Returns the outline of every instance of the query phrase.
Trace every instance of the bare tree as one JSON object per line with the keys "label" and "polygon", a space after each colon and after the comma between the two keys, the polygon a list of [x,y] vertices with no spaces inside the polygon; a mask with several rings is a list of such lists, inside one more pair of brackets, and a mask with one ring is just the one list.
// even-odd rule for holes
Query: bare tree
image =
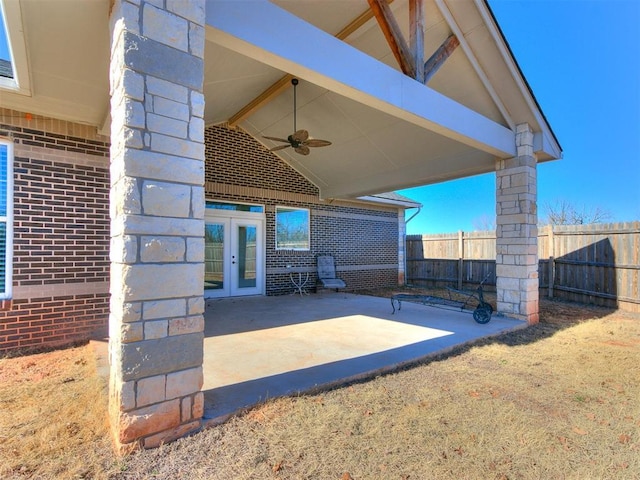
{"label": "bare tree", "polygon": [[473,219],[472,223],[475,231],[494,231],[496,228],[496,220],[495,215],[491,216],[483,214]]}
{"label": "bare tree", "polygon": [[563,225],[572,225],[598,223],[603,223],[611,220],[612,216],[611,212],[601,207],[587,207],[583,205],[581,209],[566,200],[557,200],[552,203],[545,203],[543,209],[545,216],[541,218],[540,224]]}

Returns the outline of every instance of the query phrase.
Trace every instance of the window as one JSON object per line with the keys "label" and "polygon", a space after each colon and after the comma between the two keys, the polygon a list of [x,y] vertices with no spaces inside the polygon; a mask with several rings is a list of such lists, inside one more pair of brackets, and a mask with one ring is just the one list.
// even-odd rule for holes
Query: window
{"label": "window", "polygon": [[0,0],[0,89],[7,89],[19,94],[31,95],[29,74],[25,40],[24,36],[22,15],[20,2],[9,2]]}
{"label": "window", "polygon": [[7,140],[0,139],[0,300],[6,300],[11,299],[12,291],[12,255],[13,227],[12,223],[13,207],[13,144]]}
{"label": "window", "polygon": [[243,212],[260,213],[264,213],[264,208],[262,205],[231,203],[215,201],[206,201],[206,208],[213,210],[222,210]]}
{"label": "window", "polygon": [[8,42],[4,24],[4,16],[0,5],[0,77],[4,77],[10,79],[14,79],[13,69],[11,61],[11,56],[9,50],[9,44]]}
{"label": "window", "polygon": [[309,209],[285,207],[276,207],[276,250],[310,250],[310,231],[309,227],[310,223],[310,214]]}

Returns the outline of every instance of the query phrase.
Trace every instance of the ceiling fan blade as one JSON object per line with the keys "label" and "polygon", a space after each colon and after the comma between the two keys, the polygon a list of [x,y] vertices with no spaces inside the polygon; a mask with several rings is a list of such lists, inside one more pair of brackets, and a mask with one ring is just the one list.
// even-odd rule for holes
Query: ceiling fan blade
{"label": "ceiling fan blade", "polygon": [[263,136],[263,138],[271,140],[276,141],[287,143],[289,143],[290,142],[286,139],[279,138],[277,137]]}
{"label": "ceiling fan blade", "polygon": [[291,136],[292,139],[297,142],[302,142],[306,141],[309,137],[309,135],[308,131],[304,130],[299,130],[294,133]]}
{"label": "ceiling fan blade", "polygon": [[285,145],[278,146],[270,149],[268,150],[272,152],[280,150],[287,148],[288,148],[292,145],[287,144]]}
{"label": "ceiling fan blade", "polygon": [[305,145],[300,145],[300,146],[295,148],[295,151],[300,154],[303,155],[309,155],[310,151],[308,147]]}
{"label": "ceiling fan blade", "polygon": [[305,145],[309,147],[321,147],[328,146],[332,144],[332,142],[326,140],[316,139],[310,139],[303,143]]}

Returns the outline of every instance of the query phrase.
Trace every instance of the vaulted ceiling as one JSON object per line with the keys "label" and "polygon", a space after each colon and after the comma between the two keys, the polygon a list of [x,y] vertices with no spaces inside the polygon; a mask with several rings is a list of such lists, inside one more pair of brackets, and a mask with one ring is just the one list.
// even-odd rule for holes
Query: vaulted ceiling
{"label": "vaulted ceiling", "polygon": [[[437,182],[495,170],[495,159],[514,155],[514,125],[527,121],[536,133],[536,149],[541,162],[561,157],[561,149],[520,72],[486,4],[480,0],[424,0],[424,54],[427,59],[450,35],[456,35],[460,44],[425,85],[403,74],[366,0],[256,0],[248,1],[208,0],[204,90],[206,101],[205,118],[206,124],[232,124],[247,131],[268,148],[278,145],[263,136],[286,138],[294,129],[292,76],[298,77],[296,127],[308,130],[312,137],[331,140],[332,146],[311,149],[309,156],[299,155],[289,148],[274,153],[315,183],[324,197],[352,197]],[[26,57],[14,59],[27,65],[29,90],[20,94],[0,89],[0,100],[4,107],[86,123],[108,130],[109,91],[108,84],[109,56],[108,0],[52,2],[18,0],[19,10],[7,13],[12,43],[23,43]],[[394,0],[389,6],[404,37],[410,39],[409,0]],[[281,79],[275,95],[267,90]],[[257,99],[256,108],[248,108]]]}

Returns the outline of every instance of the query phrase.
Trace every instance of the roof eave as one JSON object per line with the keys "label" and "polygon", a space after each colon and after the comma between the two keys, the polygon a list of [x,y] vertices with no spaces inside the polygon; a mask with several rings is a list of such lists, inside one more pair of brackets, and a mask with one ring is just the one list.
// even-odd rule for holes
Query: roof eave
{"label": "roof eave", "polygon": [[562,148],[533,91],[517,61],[509,44],[487,0],[475,0],[476,5],[502,56],[528,105],[531,112],[538,122],[541,130],[534,136],[534,150],[540,161],[562,159]]}
{"label": "roof eave", "polygon": [[375,196],[376,195],[365,196],[357,197],[358,200],[380,204],[397,206],[406,209],[417,208],[421,208],[422,204],[417,202],[411,201],[404,201]]}

